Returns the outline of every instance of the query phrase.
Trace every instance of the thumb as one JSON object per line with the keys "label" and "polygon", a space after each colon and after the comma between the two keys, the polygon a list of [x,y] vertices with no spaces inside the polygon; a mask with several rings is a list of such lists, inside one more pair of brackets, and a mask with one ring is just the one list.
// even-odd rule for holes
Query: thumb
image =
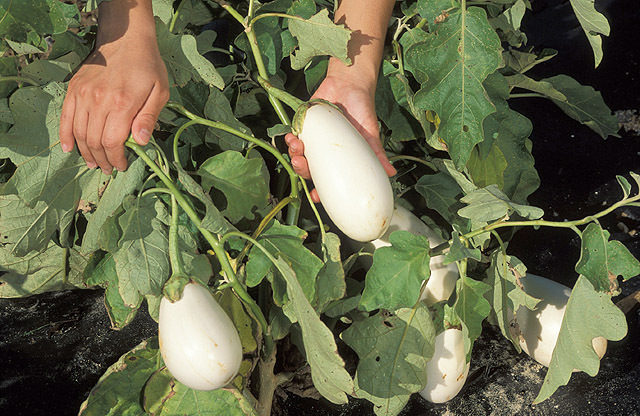
{"label": "thumb", "polygon": [[168,100],[169,96],[168,90],[162,89],[157,83],[153,88],[147,99],[132,122],[132,131],[133,137],[138,144],[142,145],[146,145],[149,141],[160,112]]}

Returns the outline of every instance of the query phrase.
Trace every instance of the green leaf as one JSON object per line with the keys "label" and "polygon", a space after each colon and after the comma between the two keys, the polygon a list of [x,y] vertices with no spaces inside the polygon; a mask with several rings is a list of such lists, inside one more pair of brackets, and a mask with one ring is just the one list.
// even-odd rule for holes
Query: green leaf
{"label": "green leaf", "polygon": [[494,142],[490,149],[489,153],[484,157],[481,156],[479,150],[476,148],[472,151],[467,167],[471,176],[474,180],[474,184],[481,188],[493,184],[497,185],[500,189],[504,189],[504,172],[508,166],[508,164],[502,151]]}
{"label": "green leaf", "polygon": [[205,217],[202,219],[201,226],[209,231],[219,234],[223,234],[236,229],[227,221],[216,207],[208,194],[202,189],[201,185],[197,182],[185,171],[181,167],[177,166],[178,174],[178,179],[180,183],[184,187],[187,192],[195,197],[204,204],[206,210]]}
{"label": "green leaf", "polygon": [[141,392],[148,379],[162,364],[157,338],[152,338],[144,341],[125,354],[114,364],[110,366],[91,391],[88,397],[81,405],[79,415],[88,416],[121,415],[139,415],[144,414],[140,401]]}
{"label": "green leaf", "polygon": [[358,389],[356,393],[357,397],[365,397],[374,403],[376,414],[397,414],[389,411],[398,407],[397,401],[406,404],[410,395],[423,389],[427,381],[426,365],[433,355],[435,338],[435,329],[428,309],[425,304],[419,303],[413,308],[399,309],[392,314],[382,310],[375,315],[353,324],[341,334],[341,338],[358,354],[359,360],[357,371]]}
{"label": "green leaf", "polygon": [[623,191],[623,197],[626,198],[630,195],[631,190],[631,186],[627,179],[624,177],[616,174],[616,178]]}
{"label": "green leaf", "polygon": [[490,20],[491,24],[494,29],[499,30],[503,38],[513,47],[521,47],[523,43],[526,43],[527,39],[526,35],[520,31],[520,26],[524,15],[526,11],[527,6],[524,0],[517,0],[512,6],[508,8],[502,13],[496,17]]}
{"label": "green leaf", "polygon": [[76,4],[68,4],[55,0],[31,0],[11,1],[3,0],[0,5],[0,37],[17,41],[27,41],[31,36],[31,39],[38,38],[42,35],[49,35],[61,33],[66,31],[70,24],[77,22],[78,10]]}
{"label": "green leaf", "polygon": [[589,127],[603,138],[606,138],[611,135],[619,138],[617,134],[619,127],[618,120],[605,103],[600,92],[596,91],[591,87],[582,85],[572,78],[563,74],[541,80],[551,84],[554,88],[567,97],[567,101],[551,99],[557,106],[570,117]]}
{"label": "green leaf", "polygon": [[544,211],[539,208],[515,203],[509,200],[507,196],[495,185],[491,185],[484,188],[476,190],[465,196],[460,200],[469,205],[457,211],[462,217],[469,218],[475,221],[489,222],[516,213],[524,218],[531,219],[536,219],[540,218],[544,215]]}
{"label": "green leaf", "polygon": [[333,403],[345,405],[348,401],[346,394],[353,394],[353,381],[344,367],[344,361],[338,354],[334,336],[320,318],[309,302],[290,264],[278,255],[275,265],[287,284],[287,294],[290,301],[291,311],[300,326],[307,360],[310,366],[313,383],[321,395]]}
{"label": "green leaf", "polygon": [[415,105],[425,110],[434,110],[442,121],[439,127],[440,136],[448,146],[448,151],[457,168],[462,169],[465,165],[475,144],[483,140],[482,121],[496,109],[489,100],[482,84],[486,77],[497,69],[501,62],[500,41],[497,35],[488,22],[485,10],[477,7],[471,7],[466,10],[462,9],[451,15],[442,23],[435,25],[435,31],[426,40],[413,46],[407,51],[407,55],[414,55],[413,62],[420,62],[427,78],[415,97]]}
{"label": "green leaf", "polygon": [[520,88],[539,93],[544,95],[551,99],[563,102],[567,101],[567,98],[561,92],[557,91],[553,85],[546,81],[538,81],[522,74],[517,74],[505,77],[511,88]]}
{"label": "green leaf", "polygon": [[222,213],[235,223],[243,218],[254,219],[253,207],[259,210],[264,208],[268,205],[269,189],[268,184],[262,172],[266,167],[261,157],[251,158],[245,158],[241,153],[234,151],[226,151],[208,159],[199,167],[198,172],[202,178],[202,186],[208,193],[212,187],[223,192],[226,199],[226,208]]}
{"label": "green leaf", "polygon": [[346,291],[345,272],[341,261],[340,250],[340,240],[338,236],[332,233],[327,233],[325,237],[326,239],[322,246],[322,251],[324,264],[317,275],[317,300],[315,304],[316,310],[321,312],[324,311],[329,303],[335,300],[342,299],[345,295]]}
{"label": "green leaf", "polygon": [[168,215],[162,202],[152,195],[137,198],[131,195],[123,201],[124,212],[117,220],[122,232],[121,236],[118,242],[118,251],[113,253],[119,282],[119,291],[126,304],[132,306],[140,295],[159,295],[165,282],[169,276],[170,269],[168,251],[168,232],[166,224]]}
{"label": "green leaf", "polygon": [[436,211],[448,222],[456,225],[463,231],[470,231],[470,221],[459,216],[458,212],[464,205],[459,201],[462,194],[462,190],[454,178],[444,172],[440,172],[435,174],[422,176],[417,182],[415,186],[416,191],[423,196],[428,207]]}
{"label": "green leaf", "polygon": [[[9,158],[17,167],[14,174],[9,181],[0,188],[0,195],[17,195],[30,210],[21,223],[30,221],[24,232],[15,242],[13,250],[17,255],[25,254],[32,250],[44,250],[47,246],[48,240],[56,230],[60,230],[60,239],[65,245],[73,217],[81,199],[93,204],[97,204],[97,192],[101,184],[107,177],[99,170],[90,170],[77,152],[63,153],[59,145],[58,133],[61,108],[65,92],[62,84],[51,84],[41,89],[36,87],[21,88],[10,97],[10,107],[16,124],[6,133],[0,134],[0,158]],[[3,216],[18,216],[21,212],[9,213],[3,210]]]}
{"label": "green leaf", "polygon": [[470,248],[463,245],[459,238],[460,234],[455,230],[452,234],[452,244],[449,251],[446,255],[444,259],[443,264],[445,265],[468,258],[471,258],[480,262],[481,258],[481,251],[477,248]]}
{"label": "green leaf", "polygon": [[[223,123],[243,133],[251,135],[251,131],[246,126],[236,119],[231,108],[229,101],[221,91],[211,88],[204,109],[204,116],[209,119]],[[245,140],[231,133],[215,128],[207,128],[206,142],[214,144],[223,150],[243,150],[247,144]]]}
{"label": "green leaf", "polygon": [[456,300],[453,309],[457,318],[463,323],[463,331],[467,331],[467,336],[465,336],[465,349],[467,357],[467,361],[469,360],[473,343],[482,332],[482,321],[488,316],[491,311],[491,307],[489,303],[485,298],[485,293],[491,289],[490,286],[485,283],[464,276],[456,282]]}
{"label": "green leaf", "polygon": [[250,353],[257,349],[256,336],[254,333],[253,322],[245,310],[243,304],[231,289],[225,289],[217,300],[220,305],[232,320],[239,334],[241,341],[244,355]]}
{"label": "green leaf", "polygon": [[167,67],[170,79],[170,83],[174,85],[184,86],[190,80],[199,81],[209,85],[214,86],[220,89],[224,88],[224,81],[211,62],[198,53],[197,44],[195,37],[191,35],[175,35],[170,32],[167,27],[161,20],[156,19],[156,30],[159,50]]}
{"label": "green leaf", "polygon": [[620,340],[627,334],[627,324],[625,315],[619,308],[612,303],[609,295],[597,292],[587,278],[580,276],[575,285],[569,298],[556,344],[543,385],[533,404],[539,403],[550,397],[557,388],[567,384],[574,369],[583,371],[593,377],[598,373],[600,361],[592,345],[592,340],[601,336],[609,340],[616,341]]}
{"label": "green leaf", "polygon": [[610,28],[607,18],[596,10],[594,6],[595,0],[571,0],[570,3],[582,28],[586,35],[592,48],[594,54],[595,68],[599,65],[603,57],[602,44],[602,39],[601,35],[609,36]]}
{"label": "green leaf", "polygon": [[610,233],[602,228],[596,223],[590,223],[582,233],[581,256],[574,269],[586,278],[597,291],[610,293],[616,291],[618,287],[617,277],[621,275],[625,281],[640,274],[640,263],[620,241],[609,241]]}
{"label": "green leaf", "polygon": [[69,53],[55,60],[36,60],[25,67],[20,73],[28,77],[42,85],[51,82],[63,82],[82,61],[81,57],[74,52],[69,52]]}
{"label": "green leaf", "polygon": [[348,50],[347,45],[351,36],[351,31],[340,25],[335,24],[328,18],[328,10],[323,9],[312,17],[304,20],[292,19],[289,22],[289,29],[292,35],[296,37],[298,41],[298,48],[295,52],[291,54],[291,67],[295,70],[304,68],[313,57],[327,55],[336,57],[346,64],[351,64],[351,60],[348,55]]}
{"label": "green leaf", "polygon": [[426,18],[430,29],[432,29],[435,23],[435,19],[443,14],[443,12],[448,11],[451,9],[459,6],[458,2],[453,0],[417,0],[417,10],[421,17]]}
{"label": "green leaf", "polygon": [[390,310],[395,310],[402,307],[411,307],[418,301],[422,282],[430,277],[430,266],[429,243],[426,238],[406,231],[399,230],[393,232],[389,238],[392,245],[387,247],[381,247],[374,252],[373,263],[366,276],[365,286],[360,303],[360,308],[367,311],[382,308]]}
{"label": "green leaf", "polygon": [[[179,415],[208,416],[223,415],[236,416],[255,415],[256,413],[238,400],[235,394],[241,394],[227,389],[219,389],[211,391],[200,391],[191,389],[173,380],[168,370],[164,368],[152,375],[144,387],[143,402],[147,414],[152,414],[156,416],[172,416]],[[244,397],[243,402],[248,401]]]}
{"label": "green leaf", "polygon": [[502,333],[513,345],[520,352],[521,348],[518,340],[510,329],[510,324],[515,316],[514,311],[517,311],[521,305],[533,310],[540,300],[529,295],[517,284],[516,273],[523,277],[526,273],[526,267],[520,260],[512,256],[505,256],[501,251],[495,250],[491,257],[491,264],[487,272],[488,277],[487,282],[491,288],[487,297],[495,313],[499,327]]}
{"label": "green leaf", "polygon": [[[297,280],[308,301],[313,302],[316,296],[316,278],[324,263],[314,254],[302,244],[307,235],[305,231],[295,226],[282,225],[275,220],[260,236],[257,241],[273,255],[278,255],[291,265],[296,275]],[[272,280],[273,293],[276,304],[281,305],[286,302],[285,293],[285,287],[280,280],[285,276],[277,275],[269,275],[273,270],[273,265],[261,250],[254,246],[250,251],[246,269],[247,277],[246,284],[251,287],[258,285],[264,277],[269,276]]]}
{"label": "green leaf", "polygon": [[[145,169],[146,165],[142,159],[136,158],[129,165],[126,171],[122,172],[118,171],[114,172],[103,192],[97,207],[88,220],[82,243],[82,253],[89,254],[99,249],[98,241],[100,230],[107,218],[112,215],[121,204],[126,196],[132,194],[141,185],[146,173]],[[150,149],[147,154],[153,158],[154,153]]]}
{"label": "green leaf", "polygon": [[[86,265],[86,259],[78,254],[75,248],[67,249],[62,248],[50,241],[43,253],[32,252],[23,256],[15,256],[11,251],[11,245],[0,245],[0,298],[9,298],[24,297],[40,293],[78,288],[86,288],[82,278],[82,271]],[[66,271],[69,265],[69,272]]]}

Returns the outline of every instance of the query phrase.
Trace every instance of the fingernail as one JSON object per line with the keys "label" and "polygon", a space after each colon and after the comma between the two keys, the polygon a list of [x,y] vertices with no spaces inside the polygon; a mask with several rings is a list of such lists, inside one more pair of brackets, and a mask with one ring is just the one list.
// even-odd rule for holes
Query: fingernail
{"label": "fingernail", "polygon": [[151,135],[151,133],[146,129],[140,129],[137,136],[138,141],[144,144],[146,144],[149,142]]}
{"label": "fingernail", "polygon": [[291,163],[294,169],[298,170],[299,168],[300,170],[300,162],[297,160],[295,159],[291,161]]}
{"label": "fingernail", "polygon": [[102,169],[103,174],[106,175],[111,175],[112,171],[112,170],[107,171],[107,170]]}
{"label": "fingernail", "polygon": [[93,162],[87,162],[87,166],[89,169],[93,169],[97,167],[97,164]]}
{"label": "fingernail", "polygon": [[71,151],[72,149],[72,148],[69,144],[65,143],[62,143],[61,145],[63,152],[67,153]]}

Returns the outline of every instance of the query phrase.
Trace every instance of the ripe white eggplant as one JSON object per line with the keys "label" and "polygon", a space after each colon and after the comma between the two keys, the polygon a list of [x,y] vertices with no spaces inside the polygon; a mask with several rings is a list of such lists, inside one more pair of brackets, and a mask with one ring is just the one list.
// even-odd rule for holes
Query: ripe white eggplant
{"label": "ripe white eggplant", "polygon": [[354,240],[365,242],[373,240],[383,235],[391,220],[393,209],[393,193],[387,174],[370,146],[355,128],[338,109],[328,104],[320,102],[313,104],[307,109],[299,136],[304,144],[304,150],[313,182],[322,204],[330,218],[341,231]]}
{"label": "ripe white eggplant", "polygon": [[172,303],[164,297],[161,301],[159,315],[159,341],[161,353],[168,370],[179,382],[193,389],[200,390],[212,390],[220,388],[229,383],[237,374],[242,360],[242,346],[237,330],[229,317],[216,301],[208,289],[196,283],[189,283],[184,288],[182,299]]}
{"label": "ripe white eggplant", "polygon": [[[382,237],[366,244],[353,243],[353,247],[357,250],[362,249],[366,252],[373,254],[375,250],[381,247],[390,246],[390,236],[392,232],[400,230],[408,231],[414,234],[426,237],[429,241],[430,248],[432,248],[443,243],[445,241],[439,236],[417,217],[408,210],[398,205],[394,210],[390,226]],[[430,275],[421,298],[427,305],[431,305],[440,301],[447,300],[454,291],[456,282],[459,276],[457,267],[455,263],[444,265],[444,254],[430,258]],[[372,263],[372,256],[362,256],[360,258],[363,265],[367,268],[371,267]]]}
{"label": "ripe white eggplant", "polygon": [[433,357],[427,364],[427,383],[425,387],[419,394],[425,399],[433,403],[443,403],[450,400],[458,394],[464,385],[467,377],[470,365],[466,361],[463,334],[460,329],[450,328],[439,334],[435,339],[435,348]]}
{"label": "ripe white eggplant", "polygon": [[[519,342],[523,350],[540,364],[548,367],[555,347],[568,301],[571,294],[571,289],[557,282],[542,277],[528,273],[520,279],[526,293],[541,300],[534,311],[522,306],[517,311],[516,318]],[[592,339],[592,344],[597,355],[602,358],[606,352],[607,340],[602,337]]]}

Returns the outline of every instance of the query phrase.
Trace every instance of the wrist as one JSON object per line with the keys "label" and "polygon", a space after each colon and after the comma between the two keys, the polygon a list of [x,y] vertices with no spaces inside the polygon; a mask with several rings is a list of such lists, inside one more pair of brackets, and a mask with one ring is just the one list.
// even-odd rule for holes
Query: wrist
{"label": "wrist", "polygon": [[349,84],[356,85],[360,88],[366,90],[374,96],[377,83],[378,69],[375,65],[358,65],[355,63],[351,65],[347,65],[338,59],[331,56],[328,66],[326,76],[336,78],[348,82]]}
{"label": "wrist", "polygon": [[153,15],[152,4],[151,0],[111,0],[100,4],[98,15],[98,31],[96,41],[96,47],[119,41],[135,41],[136,38],[141,44],[147,45],[151,39],[156,44],[155,21]]}

